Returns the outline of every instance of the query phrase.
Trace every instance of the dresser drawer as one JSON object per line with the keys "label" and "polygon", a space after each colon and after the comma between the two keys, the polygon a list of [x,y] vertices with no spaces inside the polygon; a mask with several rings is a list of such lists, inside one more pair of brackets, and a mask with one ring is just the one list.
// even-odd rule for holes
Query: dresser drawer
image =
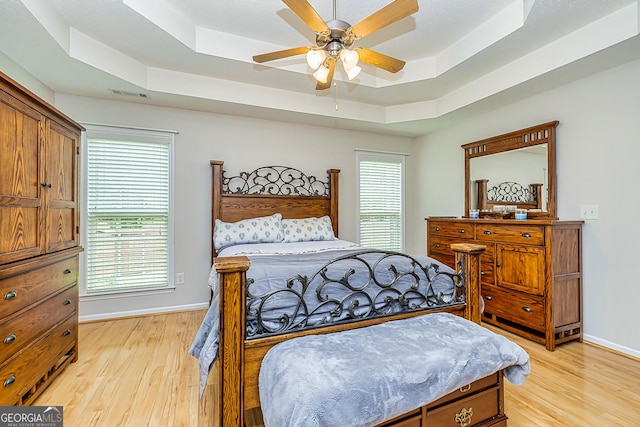
{"label": "dresser drawer", "polygon": [[0,364],[34,340],[39,336],[44,333],[53,325],[68,317],[77,311],[78,299],[78,290],[76,285],[73,286],[53,297],[27,311],[0,324]]}
{"label": "dresser drawer", "polygon": [[488,243],[483,242],[482,244],[486,246],[485,251],[480,257],[481,283],[495,284],[495,253],[494,244]]}
{"label": "dresser drawer", "polygon": [[427,233],[441,236],[464,238],[466,240],[473,240],[473,230],[474,224],[467,222],[441,221],[429,221]]}
{"label": "dresser drawer", "polygon": [[0,406],[13,405],[43,377],[45,373],[55,366],[59,359],[73,348],[77,341],[77,316],[72,316],[56,327],[51,333],[31,347],[19,357],[0,369]]}
{"label": "dresser drawer", "polygon": [[452,402],[452,401],[461,399],[467,396],[491,387],[499,385],[501,372],[500,371],[493,374],[473,382],[454,391],[427,405],[427,410]]}
{"label": "dresser drawer", "polygon": [[484,313],[494,315],[529,327],[536,330],[544,331],[545,314],[544,309],[544,302],[543,298],[514,291],[504,291],[494,286],[487,286],[483,285],[481,292],[485,305]]}
{"label": "dresser drawer", "polygon": [[456,243],[460,243],[460,240],[457,240],[447,237],[431,235],[428,238],[428,255],[444,263],[453,268],[455,261],[455,253],[451,248],[451,244]]}
{"label": "dresser drawer", "polygon": [[78,262],[76,256],[23,273],[8,277],[0,280],[0,318],[4,317],[16,312],[45,297],[77,281]]}
{"label": "dresser drawer", "polygon": [[478,223],[476,226],[476,239],[480,242],[497,242],[539,246],[544,245],[545,235],[543,226],[529,225],[508,225],[484,224]]}
{"label": "dresser drawer", "polygon": [[432,427],[449,427],[474,426],[489,420],[496,419],[500,417],[506,419],[504,415],[500,413],[500,390],[497,386],[477,393],[465,398],[431,410],[427,409],[426,420],[425,426]]}

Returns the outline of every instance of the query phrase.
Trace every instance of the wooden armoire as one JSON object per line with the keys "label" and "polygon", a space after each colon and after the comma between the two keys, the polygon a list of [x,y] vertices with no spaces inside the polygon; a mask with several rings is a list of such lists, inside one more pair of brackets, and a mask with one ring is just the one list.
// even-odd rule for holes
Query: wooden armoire
{"label": "wooden armoire", "polygon": [[72,362],[78,358],[77,334],[78,316],[78,256],[80,252],[78,187],[81,126],[5,75],[0,74],[0,406],[30,405],[47,386]]}

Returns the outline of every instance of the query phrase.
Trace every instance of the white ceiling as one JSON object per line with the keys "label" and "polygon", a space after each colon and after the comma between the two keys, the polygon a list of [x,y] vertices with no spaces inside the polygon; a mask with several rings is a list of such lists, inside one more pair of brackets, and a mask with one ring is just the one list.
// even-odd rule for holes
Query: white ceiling
{"label": "white ceiling", "polygon": [[[361,63],[363,71],[352,83],[340,71],[336,71],[337,86],[318,92],[303,55],[259,65],[250,60],[256,54],[315,44],[315,34],[281,0],[0,0],[0,51],[56,92],[313,124],[414,136],[421,135],[485,108],[499,106],[640,57],[640,0],[419,0],[420,11],[355,43],[407,62],[402,72],[392,74]],[[336,17],[353,25],[392,1],[387,0],[336,0]],[[333,18],[333,0],[308,0],[326,21]],[[130,93],[117,96],[112,90]]]}

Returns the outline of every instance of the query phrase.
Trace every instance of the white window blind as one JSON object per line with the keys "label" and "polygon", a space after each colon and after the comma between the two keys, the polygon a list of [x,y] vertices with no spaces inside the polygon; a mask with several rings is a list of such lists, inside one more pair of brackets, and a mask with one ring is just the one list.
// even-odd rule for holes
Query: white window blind
{"label": "white window blind", "polygon": [[404,227],[404,199],[403,195],[404,155],[378,153],[358,152],[359,214],[359,241],[362,245],[383,250],[402,251],[404,247],[403,231]]}
{"label": "white window blind", "polygon": [[89,128],[87,132],[86,181],[86,294],[167,288],[170,284],[171,193],[171,158],[173,135],[158,138],[138,132],[129,133],[118,130],[111,134],[107,132],[92,132]]}

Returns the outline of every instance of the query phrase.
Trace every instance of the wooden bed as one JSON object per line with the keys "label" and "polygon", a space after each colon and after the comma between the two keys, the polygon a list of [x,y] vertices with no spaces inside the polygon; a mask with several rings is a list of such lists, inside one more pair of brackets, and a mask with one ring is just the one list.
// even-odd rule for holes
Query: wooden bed
{"label": "wooden bed", "polygon": [[[212,368],[212,373],[201,400],[199,415],[199,425],[218,426],[245,426],[245,412],[254,414],[260,405],[258,390],[258,375],[262,360],[269,349],[278,343],[302,335],[336,332],[381,323],[389,320],[425,314],[425,311],[409,312],[387,317],[333,325],[315,329],[249,340],[245,340],[246,280],[245,274],[251,264],[245,256],[217,257],[212,244],[212,259],[219,277],[220,301],[220,329],[218,358]],[[211,161],[212,171],[212,233],[216,218],[227,223],[281,212],[286,218],[298,218],[330,216],[336,237],[338,234],[338,180],[339,170],[329,168],[325,193],[313,189],[302,194],[297,190],[284,189],[285,195],[266,189],[270,194],[247,194],[246,184],[236,187],[232,179],[224,176],[222,161]],[[461,244],[452,246],[456,253],[458,272],[465,282],[466,304],[452,308],[432,310],[433,312],[447,311],[478,323],[481,315],[479,287],[480,267],[479,258],[485,247],[479,245]],[[501,418],[494,423],[482,425],[506,425],[506,418],[502,410],[502,372],[496,378],[496,387],[500,386],[497,407]],[[314,178],[310,176],[309,188],[319,188]],[[427,409],[417,408],[418,413]],[[273,174],[281,173],[274,169]]]}

